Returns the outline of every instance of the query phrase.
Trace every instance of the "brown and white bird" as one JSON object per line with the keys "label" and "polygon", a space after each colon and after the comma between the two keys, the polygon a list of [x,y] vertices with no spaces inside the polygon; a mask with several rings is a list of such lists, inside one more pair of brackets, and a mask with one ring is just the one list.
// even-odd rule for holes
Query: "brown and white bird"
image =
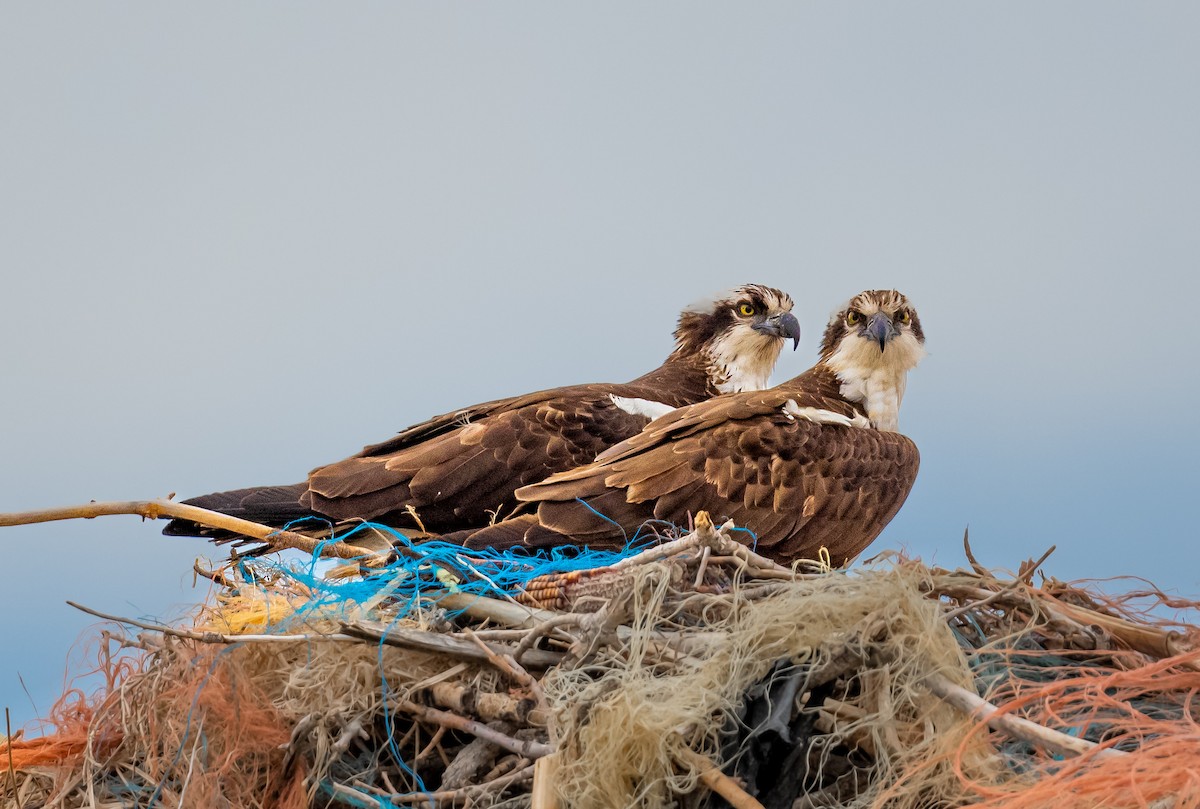
{"label": "brown and white bird", "polygon": [[[497,400],[450,412],[410,427],[388,441],[367,447],[353,457],[312,470],[305,482],[289,486],[259,487],[205,495],[184,502],[277,527],[301,518],[316,517],[334,523],[350,520],[370,520],[409,528],[417,526],[408,510],[414,509],[424,530],[443,532],[483,526],[517,506],[514,490],[593,460],[599,452],[639,432],[654,416],[722,393],[764,389],[786,339],[798,346],[799,326],[786,292],[752,283],[683,309],[675,333],[675,348],[660,367],[629,382],[573,385]],[[231,535],[182,520],[173,520],[164,530],[164,534],[226,538]]]}
{"label": "brown and white bird", "polygon": [[601,453],[595,461],[518,490],[516,496],[537,510],[479,530],[445,537],[472,547],[584,545],[594,548],[619,547],[645,522],[658,519],[680,526],[701,509],[751,531],[758,551],[784,563],[800,558],[813,558],[825,547],[835,565],[844,565],[876,538],[905,501],[918,472],[919,456],[914,442],[896,431],[907,375],[924,356],[924,337],[916,311],[904,295],[893,290],[868,290],[856,296],[829,321],[816,365],[800,376],[768,390],[723,396],[674,411],[653,421],[642,432]]}

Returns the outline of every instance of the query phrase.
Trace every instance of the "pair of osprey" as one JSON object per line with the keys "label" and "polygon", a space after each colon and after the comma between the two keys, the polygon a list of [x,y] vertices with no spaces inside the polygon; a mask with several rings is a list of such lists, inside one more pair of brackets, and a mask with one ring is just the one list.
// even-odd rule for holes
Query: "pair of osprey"
{"label": "pair of osprey", "polygon": [[[346,459],[314,470],[306,482],[291,486],[250,488],[198,497],[186,503],[276,526],[314,516],[330,525],[365,519],[405,528],[419,527],[470,547],[581,545],[618,548],[645,522],[656,519],[683,526],[700,509],[752,532],[759,551],[783,563],[827,550],[834,564],[845,564],[865,548],[899,510],[915,479],[919,460],[915,444],[895,431],[907,374],[925,354],[918,315],[904,295],[892,290],[862,291],[830,319],[821,344],[819,361],[804,373],[773,388],[764,389],[786,338],[799,343],[799,329],[788,294],[762,285],[748,285],[680,313],[673,352],[660,367],[628,383],[575,385],[494,401],[435,417]],[[173,520],[163,533],[217,538],[230,536],[187,521]]]}

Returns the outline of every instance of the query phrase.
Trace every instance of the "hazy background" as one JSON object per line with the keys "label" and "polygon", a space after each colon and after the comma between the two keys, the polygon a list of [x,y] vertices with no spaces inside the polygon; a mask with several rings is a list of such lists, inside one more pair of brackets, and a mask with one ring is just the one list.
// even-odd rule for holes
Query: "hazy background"
{"label": "hazy background", "polygon": [[[0,39],[0,511],[300,481],[311,466],[338,459],[429,415],[506,394],[573,382],[630,379],[662,360],[678,309],[700,296],[750,280],[789,289],[805,332],[800,351],[782,356],[776,380],[809,366],[828,312],[863,287],[899,287],[918,304],[931,354],[911,377],[900,425],[922,448],[922,474],[905,508],[872,550],[897,547],[947,565],[959,565],[965,525],[983,563],[1011,567],[1057,543],[1048,571],[1062,578],[1134,574],[1200,598],[1196,523],[1200,220],[1200,6],[1190,3],[687,3],[206,3],[201,5],[4,3]],[[68,652],[92,620],[63,604],[67,597],[119,615],[175,617],[192,601],[191,560],[212,550],[197,540],[167,539],[132,516],[0,530],[0,700],[21,724],[47,709],[62,688]]]}

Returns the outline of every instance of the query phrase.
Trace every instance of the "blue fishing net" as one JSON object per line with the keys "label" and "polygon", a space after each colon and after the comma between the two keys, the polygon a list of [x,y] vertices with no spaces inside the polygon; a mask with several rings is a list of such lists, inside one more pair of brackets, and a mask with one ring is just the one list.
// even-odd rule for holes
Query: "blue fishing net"
{"label": "blue fishing net", "polygon": [[382,568],[361,568],[354,578],[328,578],[328,571],[339,564],[355,564],[352,560],[329,561],[320,556],[321,546],[303,562],[272,559],[240,560],[237,568],[246,583],[293,583],[308,595],[286,619],[271,624],[274,630],[284,631],[311,616],[336,617],[363,605],[385,603],[395,606],[400,617],[413,612],[422,603],[451,591],[493,598],[517,592],[538,577],[606,567],[638,553],[659,541],[660,537],[643,527],[621,550],[597,550],[572,546],[535,550],[521,547],[468,550],[457,544],[435,540],[416,543],[397,530],[381,524],[363,523],[335,540],[353,543],[355,535],[371,530],[386,536],[397,549],[396,559]]}

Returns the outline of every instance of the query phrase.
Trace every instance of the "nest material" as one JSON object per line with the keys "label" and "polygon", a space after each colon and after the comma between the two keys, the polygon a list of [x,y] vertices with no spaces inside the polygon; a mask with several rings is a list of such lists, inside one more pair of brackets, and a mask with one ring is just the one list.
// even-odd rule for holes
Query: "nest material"
{"label": "nest material", "polygon": [[948,807],[1200,807],[1200,738],[1193,696],[1200,687],[1194,630],[1135,614],[1128,605],[1051,579],[1034,586],[1034,564],[1005,579],[978,567],[952,572],[893,557],[853,572],[787,570],[755,555],[701,518],[694,533],[597,569],[537,577],[516,593],[464,591],[463,569],[487,583],[499,580],[498,560],[459,554],[452,576],[435,556],[406,553],[396,566],[338,567],[327,580],[259,560],[205,573],[218,584],[214,597],[189,629],[141,624],[142,633],[106,632],[101,662],[107,685],[90,699],[70,693],[55,707],[50,733],[0,744],[0,806],[238,806],[259,807],[352,806],[718,807]]}

